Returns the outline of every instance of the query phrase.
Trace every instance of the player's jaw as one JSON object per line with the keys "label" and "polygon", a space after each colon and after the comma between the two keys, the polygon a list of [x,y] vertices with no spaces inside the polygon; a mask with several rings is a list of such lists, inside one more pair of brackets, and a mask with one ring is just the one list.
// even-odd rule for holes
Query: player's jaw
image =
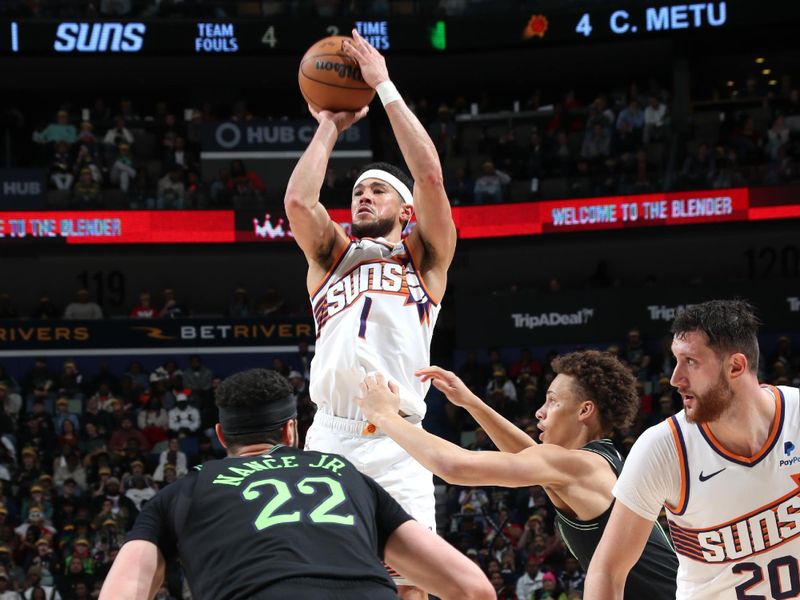
{"label": "player's jaw", "polygon": [[699,424],[713,422],[720,418],[725,411],[730,405],[733,398],[733,391],[723,372],[720,371],[715,382],[709,388],[702,392],[689,387],[677,388],[682,399],[687,421]]}

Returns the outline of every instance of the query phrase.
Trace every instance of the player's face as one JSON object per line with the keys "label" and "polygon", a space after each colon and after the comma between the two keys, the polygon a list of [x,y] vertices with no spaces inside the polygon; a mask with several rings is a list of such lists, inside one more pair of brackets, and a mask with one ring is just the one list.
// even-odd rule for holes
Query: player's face
{"label": "player's face", "polygon": [[384,181],[373,178],[367,178],[354,187],[351,205],[352,217],[352,232],[355,237],[387,237],[399,223],[404,204],[396,190]]}
{"label": "player's face", "polygon": [[578,418],[580,410],[581,403],[574,389],[575,385],[573,376],[558,374],[548,388],[544,404],[536,412],[540,434],[540,441],[565,447],[571,447],[574,441],[580,434],[581,424]]}
{"label": "player's face", "polygon": [[708,347],[708,337],[704,332],[694,331],[673,339],[672,351],[676,359],[676,364],[670,382],[680,393],[687,418],[690,422],[705,423],[717,420],[730,404],[733,396],[732,388],[724,370],[724,363],[712,348]]}

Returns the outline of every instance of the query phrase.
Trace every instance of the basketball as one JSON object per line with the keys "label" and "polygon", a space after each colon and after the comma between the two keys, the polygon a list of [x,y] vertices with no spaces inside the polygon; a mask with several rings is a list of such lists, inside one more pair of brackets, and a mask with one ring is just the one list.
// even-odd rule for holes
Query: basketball
{"label": "basketball", "polygon": [[330,36],[319,41],[310,47],[301,60],[298,77],[301,92],[306,101],[318,110],[341,111],[356,111],[369,104],[376,92],[363,81],[358,62],[347,56],[342,49],[343,41],[352,39],[345,36]]}

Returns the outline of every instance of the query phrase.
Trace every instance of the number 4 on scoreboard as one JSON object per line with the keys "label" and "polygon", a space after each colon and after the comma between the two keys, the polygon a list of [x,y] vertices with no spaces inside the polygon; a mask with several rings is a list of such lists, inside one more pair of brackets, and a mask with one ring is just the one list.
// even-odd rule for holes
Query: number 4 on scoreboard
{"label": "number 4 on scoreboard", "polygon": [[269,45],[271,49],[276,47],[277,41],[275,34],[275,30],[274,26],[269,26],[265,31],[263,35],[261,40],[262,44]]}
{"label": "number 4 on scoreboard", "polygon": [[589,13],[584,13],[581,17],[575,29],[576,33],[582,34],[586,37],[590,36],[592,29],[590,22],[590,17]]}

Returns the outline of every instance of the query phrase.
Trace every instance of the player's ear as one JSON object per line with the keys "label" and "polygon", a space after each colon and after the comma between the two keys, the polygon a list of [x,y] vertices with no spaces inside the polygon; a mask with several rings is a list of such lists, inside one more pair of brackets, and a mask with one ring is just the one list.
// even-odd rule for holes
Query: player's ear
{"label": "player's ear", "polygon": [[732,378],[736,378],[747,372],[748,368],[748,361],[746,356],[741,353],[733,353],[729,359],[729,373]]}
{"label": "player's ear", "polygon": [[283,443],[290,447],[298,447],[299,438],[296,419],[291,419],[282,426],[282,433]]}
{"label": "player's ear", "polygon": [[579,411],[579,420],[585,420],[589,418],[593,415],[597,413],[597,407],[593,402],[585,401],[581,403]]}
{"label": "player's ear", "polygon": [[225,441],[223,432],[221,426],[218,422],[215,426],[215,432],[219,441],[223,448],[227,448],[227,445]]}

